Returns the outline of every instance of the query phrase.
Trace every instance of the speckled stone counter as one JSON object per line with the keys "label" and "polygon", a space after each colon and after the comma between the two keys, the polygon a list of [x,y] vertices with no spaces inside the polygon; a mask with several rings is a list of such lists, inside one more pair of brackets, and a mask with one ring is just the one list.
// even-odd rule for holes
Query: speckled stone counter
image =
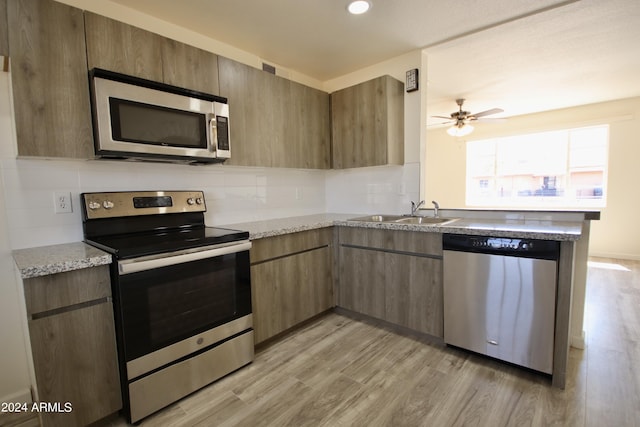
{"label": "speckled stone counter", "polygon": [[110,264],[112,260],[111,255],[101,250],[81,242],[15,250],[13,252],[13,257],[23,279],[49,275],[64,272],[103,265]]}
{"label": "speckled stone counter", "polygon": [[334,214],[328,213],[326,214],[318,214],[275,219],[222,225],[221,227],[248,231],[252,240],[262,238],[282,235],[309,230],[334,226],[338,222],[342,222],[359,215],[355,214]]}
{"label": "speckled stone counter", "polygon": [[561,241],[574,241],[580,239],[582,232],[582,221],[560,221],[525,219],[509,220],[502,220],[463,218],[442,225],[432,224],[402,224],[387,222],[347,221],[352,218],[362,217],[362,214],[334,214],[328,213],[260,221],[231,224],[222,226],[249,231],[251,239],[256,239],[281,235],[302,231],[333,226],[338,226],[428,232],[461,234],[488,235],[499,237],[528,238]]}

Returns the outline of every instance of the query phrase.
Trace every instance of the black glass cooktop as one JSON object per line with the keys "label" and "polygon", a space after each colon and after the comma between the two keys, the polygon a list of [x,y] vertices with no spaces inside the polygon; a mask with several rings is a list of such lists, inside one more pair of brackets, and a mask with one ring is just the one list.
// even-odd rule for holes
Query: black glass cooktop
{"label": "black glass cooktop", "polygon": [[184,229],[173,229],[165,231],[141,232],[137,233],[91,237],[86,239],[85,242],[115,255],[116,259],[125,259],[158,254],[232,242],[249,239],[249,233],[244,231],[213,227],[197,227]]}

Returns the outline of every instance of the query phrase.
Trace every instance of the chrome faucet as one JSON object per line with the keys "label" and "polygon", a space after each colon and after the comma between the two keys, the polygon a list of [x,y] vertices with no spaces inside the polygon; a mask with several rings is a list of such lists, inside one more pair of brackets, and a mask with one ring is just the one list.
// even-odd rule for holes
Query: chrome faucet
{"label": "chrome faucet", "polygon": [[439,217],[439,207],[440,209],[438,202],[434,201],[432,201],[432,203],[434,206],[434,217],[437,218]]}
{"label": "chrome faucet", "polygon": [[411,201],[411,216],[415,216],[417,211],[425,202],[424,199],[417,204],[413,201]]}

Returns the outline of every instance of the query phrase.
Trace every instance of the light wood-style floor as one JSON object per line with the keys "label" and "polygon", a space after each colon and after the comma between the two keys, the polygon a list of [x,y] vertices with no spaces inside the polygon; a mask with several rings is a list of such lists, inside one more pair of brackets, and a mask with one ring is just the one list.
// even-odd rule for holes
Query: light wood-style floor
{"label": "light wood-style floor", "polygon": [[[333,313],[320,318],[258,352],[252,364],[199,391],[144,420],[141,426],[333,426],[538,426],[640,426],[640,261],[593,259],[589,267],[585,327],[588,347],[584,350],[571,349],[567,388],[563,390],[552,388],[548,377],[413,336],[404,335],[380,325],[359,321]],[[127,425],[123,419],[110,422],[111,427]]]}

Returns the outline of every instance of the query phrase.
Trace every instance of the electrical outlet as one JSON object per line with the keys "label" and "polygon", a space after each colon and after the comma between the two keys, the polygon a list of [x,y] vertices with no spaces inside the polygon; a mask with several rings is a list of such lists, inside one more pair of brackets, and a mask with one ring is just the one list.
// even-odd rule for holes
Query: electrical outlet
{"label": "electrical outlet", "polygon": [[53,196],[54,198],[54,211],[56,214],[67,213],[72,213],[73,211],[72,209],[71,194],[70,192],[60,191],[56,191]]}

